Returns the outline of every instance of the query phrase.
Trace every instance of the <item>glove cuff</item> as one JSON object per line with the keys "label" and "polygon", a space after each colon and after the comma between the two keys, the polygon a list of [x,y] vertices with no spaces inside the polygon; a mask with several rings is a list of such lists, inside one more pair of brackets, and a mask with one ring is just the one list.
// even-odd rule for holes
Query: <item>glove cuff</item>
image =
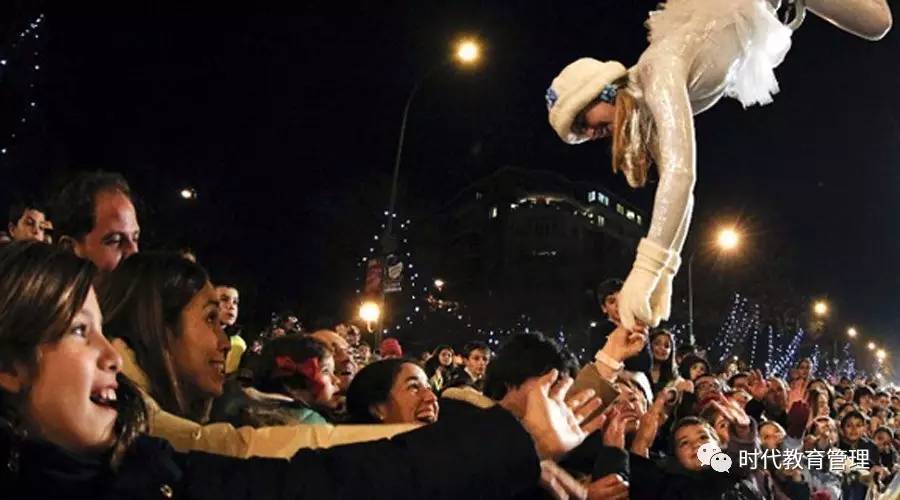
{"label": "glove cuff", "polygon": [[666,265],[665,271],[672,276],[676,275],[682,263],[682,260],[680,256],[677,252],[672,252],[672,255]]}
{"label": "glove cuff", "polygon": [[637,253],[634,265],[634,269],[648,272],[658,277],[666,267],[673,255],[678,255],[672,251],[644,237],[640,242],[637,248]]}

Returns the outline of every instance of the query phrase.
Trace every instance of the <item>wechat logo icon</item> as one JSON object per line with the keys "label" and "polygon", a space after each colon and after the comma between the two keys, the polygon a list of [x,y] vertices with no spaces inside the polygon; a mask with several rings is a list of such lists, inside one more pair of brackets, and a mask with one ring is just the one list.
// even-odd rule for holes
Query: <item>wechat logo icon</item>
{"label": "wechat logo icon", "polygon": [[697,451],[697,456],[703,466],[709,466],[717,472],[729,472],[732,465],[732,460],[727,454],[723,453],[720,447],[715,443],[710,442],[702,445]]}

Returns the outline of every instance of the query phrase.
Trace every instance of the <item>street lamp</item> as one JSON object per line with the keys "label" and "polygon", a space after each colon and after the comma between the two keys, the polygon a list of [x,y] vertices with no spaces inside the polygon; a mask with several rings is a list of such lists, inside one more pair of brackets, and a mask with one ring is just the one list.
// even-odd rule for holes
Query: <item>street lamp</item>
{"label": "street lamp", "polygon": [[824,316],[828,313],[829,307],[828,309],[828,304],[824,301],[819,301],[815,302],[813,309],[815,314],[818,316]]}
{"label": "street lamp", "polygon": [[876,346],[874,342],[869,342],[867,346],[868,350],[873,351],[876,349]]}
{"label": "street lamp", "polygon": [[[741,240],[740,235],[732,226],[727,228],[721,228],[718,232],[716,240],[716,246],[721,250],[725,252],[731,252],[737,248]],[[691,345],[695,345],[694,326],[693,301],[693,264],[697,249],[694,249],[690,255],[688,261],[688,295],[689,317],[689,323],[688,327],[689,333],[689,341]]]}
{"label": "street lamp", "polygon": [[381,315],[381,308],[375,301],[366,301],[361,304],[358,313],[361,319],[366,322],[368,331],[372,333],[372,324],[378,321]]}
{"label": "street lamp", "polygon": [[720,248],[724,250],[733,250],[738,246],[740,238],[738,233],[733,228],[725,228],[720,231],[717,239],[717,243]]}
{"label": "street lamp", "polygon": [[878,349],[876,353],[876,357],[879,362],[883,362],[887,355],[886,351],[883,349]]}
{"label": "street lamp", "polygon": [[187,200],[192,199],[196,199],[197,197],[197,191],[192,188],[185,188],[180,191],[180,195],[183,199]]}
{"label": "street lamp", "polygon": [[847,333],[850,338],[855,338],[858,334],[857,330],[854,328],[852,327],[847,330]]}
{"label": "street lamp", "polygon": [[[388,211],[388,219],[382,243],[383,254],[387,255],[396,249],[396,243],[393,237],[392,231],[401,162],[409,111],[412,102],[423,82],[438,70],[443,68],[452,62],[452,58],[433,67],[422,75],[414,84],[406,100],[403,112],[394,166]],[[480,46],[473,39],[467,39],[460,42],[457,47],[455,58],[462,63],[468,65],[478,60],[480,56]]]}
{"label": "street lamp", "polygon": [[458,45],[456,55],[459,60],[464,63],[472,63],[478,60],[480,56],[480,47],[477,42],[470,39],[463,39]]}
{"label": "street lamp", "polygon": [[445,285],[445,282],[441,279],[439,278],[434,280],[434,287],[440,292]]}

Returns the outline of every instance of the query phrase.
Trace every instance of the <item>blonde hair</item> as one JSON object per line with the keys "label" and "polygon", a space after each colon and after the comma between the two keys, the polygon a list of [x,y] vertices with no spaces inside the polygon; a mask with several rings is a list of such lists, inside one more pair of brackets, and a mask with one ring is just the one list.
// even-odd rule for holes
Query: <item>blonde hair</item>
{"label": "blonde hair", "polygon": [[622,89],[618,92],[615,105],[616,109],[612,130],[612,169],[614,173],[623,172],[630,186],[635,188],[644,186],[647,181],[649,168],[653,161],[653,155],[651,149],[656,143],[656,128],[652,117],[638,100],[642,92],[631,84],[624,84]]}

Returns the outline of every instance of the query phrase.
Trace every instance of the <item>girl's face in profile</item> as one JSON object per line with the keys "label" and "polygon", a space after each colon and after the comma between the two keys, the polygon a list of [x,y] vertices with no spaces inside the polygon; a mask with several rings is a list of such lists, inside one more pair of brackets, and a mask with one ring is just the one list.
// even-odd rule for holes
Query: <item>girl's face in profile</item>
{"label": "girl's face in profile", "polygon": [[37,366],[33,370],[21,363],[15,363],[9,371],[0,372],[0,386],[8,393],[27,395],[22,412],[25,423],[30,433],[73,452],[83,454],[101,453],[109,449],[115,442],[117,374],[121,365],[121,358],[102,333],[102,318],[95,294],[91,289],[81,309],[59,339],[38,346]]}

